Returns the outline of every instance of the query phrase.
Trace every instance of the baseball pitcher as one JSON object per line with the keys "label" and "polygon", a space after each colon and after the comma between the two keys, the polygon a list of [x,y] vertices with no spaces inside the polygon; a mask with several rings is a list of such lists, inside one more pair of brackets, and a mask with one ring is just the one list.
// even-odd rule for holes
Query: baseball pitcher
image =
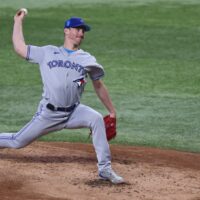
{"label": "baseball pitcher", "polygon": [[63,46],[57,47],[52,45],[42,46],[26,45],[23,34],[23,23],[26,13],[19,10],[14,17],[14,23],[12,39],[14,48],[17,54],[28,61],[39,65],[43,86],[43,93],[36,112],[31,121],[27,124],[17,133],[0,133],[0,148],[22,148],[34,141],[39,137],[51,132],[63,129],[88,128],[92,131],[92,140],[96,153],[98,164],[98,173],[101,178],[110,181],[115,184],[123,183],[124,182],[123,178],[119,176],[112,170],[111,163],[111,154],[106,136],[104,120],[101,114],[89,107],[80,103],[80,99],[87,81],[87,76],[91,79],[96,93],[99,98],[108,111],[111,118],[116,118],[116,112],[103,81],[101,80],[104,75],[104,68],[96,61],[95,57],[79,48],[83,40],[86,32],[90,31],[90,26],[85,23],[83,19],[77,17],[73,17],[65,21],[64,26],[64,42]]}

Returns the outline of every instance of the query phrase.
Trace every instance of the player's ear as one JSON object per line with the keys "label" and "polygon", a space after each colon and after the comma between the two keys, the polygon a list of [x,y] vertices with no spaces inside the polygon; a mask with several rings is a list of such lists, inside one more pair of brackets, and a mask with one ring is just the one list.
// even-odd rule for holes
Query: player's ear
{"label": "player's ear", "polygon": [[64,28],[64,33],[66,36],[69,32],[69,29],[68,28]]}

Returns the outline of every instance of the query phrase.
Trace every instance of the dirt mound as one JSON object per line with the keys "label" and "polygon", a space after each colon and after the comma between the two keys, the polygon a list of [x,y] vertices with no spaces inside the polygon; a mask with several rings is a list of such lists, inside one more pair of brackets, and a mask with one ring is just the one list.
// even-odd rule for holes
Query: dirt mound
{"label": "dirt mound", "polygon": [[102,200],[173,200],[200,200],[200,154],[163,150],[150,148],[134,147],[111,145],[112,157],[113,157],[112,164],[114,170],[126,179],[126,183],[119,185],[113,185],[109,182],[100,180],[97,175],[96,156],[92,145],[88,144],[78,144],[55,142],[50,143],[40,142],[36,142],[20,150],[8,149],[4,149],[0,150],[0,199],[5,200]]}

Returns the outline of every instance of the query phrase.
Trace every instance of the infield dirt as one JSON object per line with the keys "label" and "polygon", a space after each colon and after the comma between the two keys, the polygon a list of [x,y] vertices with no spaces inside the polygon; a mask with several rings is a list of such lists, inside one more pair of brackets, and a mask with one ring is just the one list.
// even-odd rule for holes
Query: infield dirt
{"label": "infield dirt", "polygon": [[22,149],[17,150],[13,149],[0,149],[0,199],[3,200],[92,200],[183,200],[200,200],[200,154],[196,153],[190,153],[141,147],[135,147],[111,145],[112,157],[112,166],[115,171],[125,178],[126,183],[119,185],[113,185],[109,182],[100,180],[97,175],[96,158],[92,144],[84,144],[53,142],[49,143],[43,142],[35,142],[30,145]]}

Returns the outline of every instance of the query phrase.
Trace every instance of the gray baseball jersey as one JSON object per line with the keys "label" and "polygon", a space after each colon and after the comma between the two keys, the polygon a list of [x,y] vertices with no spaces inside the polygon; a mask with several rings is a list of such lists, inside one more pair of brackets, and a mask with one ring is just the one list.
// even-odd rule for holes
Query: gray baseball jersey
{"label": "gray baseball jersey", "polygon": [[50,46],[39,47],[33,46],[28,46],[28,51],[27,60],[40,64],[40,69],[44,88],[43,89],[43,97],[53,104],[60,107],[69,106],[74,104],[79,101],[85,85],[86,83],[86,77],[88,73],[90,77],[93,80],[101,78],[104,74],[104,71],[101,65],[97,63],[95,58],[88,53],[80,49],[72,53],[68,53],[63,47],[57,47],[48,45]]}
{"label": "gray baseball jersey", "polygon": [[[84,89],[86,82],[87,75],[89,75],[92,80],[97,80],[104,76],[104,71],[102,66],[96,62],[96,59],[88,53],[82,50],[78,50],[71,53],[67,52],[63,47],[47,46],[40,47],[29,45],[28,47],[27,60],[31,62],[38,63],[40,67],[40,70],[43,83],[43,97],[39,104],[38,109],[32,120],[17,133],[0,133],[0,147],[21,148],[27,145],[35,140],[39,137],[45,134],[67,128],[69,129],[86,127],[92,130],[92,140],[96,152],[98,163],[98,169],[100,171],[106,168],[111,168],[111,158],[109,146],[106,138],[105,127],[102,115],[88,106],[79,103],[81,95]],[[47,106],[49,103],[57,107],[68,107],[75,104],[76,108],[68,112],[55,111],[49,110]]]}

